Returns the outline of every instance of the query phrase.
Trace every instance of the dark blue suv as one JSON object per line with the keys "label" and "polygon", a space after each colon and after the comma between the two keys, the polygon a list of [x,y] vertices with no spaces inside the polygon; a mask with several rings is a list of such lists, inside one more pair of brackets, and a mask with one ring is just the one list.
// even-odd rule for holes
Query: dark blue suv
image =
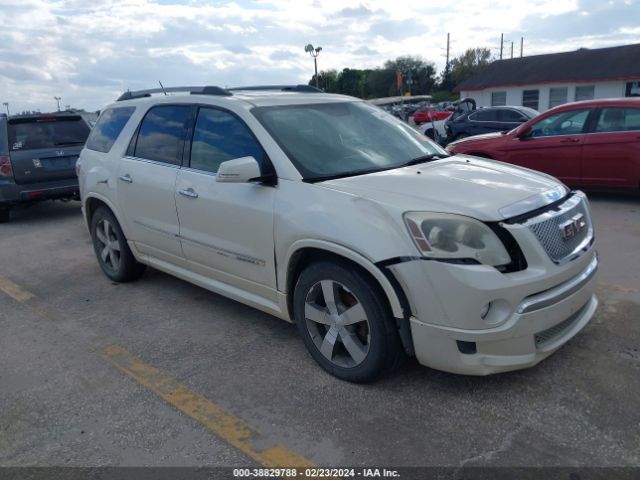
{"label": "dark blue suv", "polygon": [[64,113],[8,117],[0,113],[0,222],[9,221],[11,208],[17,204],[34,202],[49,199],[79,199],[78,181],[75,171],[76,161],[90,132],[89,124],[81,115]]}
{"label": "dark blue suv", "polygon": [[531,108],[518,106],[502,106],[498,107],[489,107],[460,113],[456,116],[456,112],[448,118],[445,124],[445,129],[449,141],[454,141],[465,137],[487,133],[509,131],[527,121],[539,115],[539,112]]}

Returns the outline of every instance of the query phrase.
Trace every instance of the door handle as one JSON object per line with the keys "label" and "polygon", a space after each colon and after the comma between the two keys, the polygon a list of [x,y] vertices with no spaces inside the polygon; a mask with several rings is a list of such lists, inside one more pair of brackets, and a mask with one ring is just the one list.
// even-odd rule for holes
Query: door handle
{"label": "door handle", "polygon": [[574,138],[567,138],[562,140],[561,139],[560,143],[576,143],[580,141],[580,139]]}
{"label": "door handle", "polygon": [[124,174],[126,175],[121,175],[119,178],[120,180],[125,182],[128,183],[133,183],[133,180],[129,174]]}
{"label": "door handle", "polygon": [[199,194],[192,189],[193,188],[187,188],[189,189],[179,190],[179,192],[180,194],[187,197],[192,198],[198,198]]}

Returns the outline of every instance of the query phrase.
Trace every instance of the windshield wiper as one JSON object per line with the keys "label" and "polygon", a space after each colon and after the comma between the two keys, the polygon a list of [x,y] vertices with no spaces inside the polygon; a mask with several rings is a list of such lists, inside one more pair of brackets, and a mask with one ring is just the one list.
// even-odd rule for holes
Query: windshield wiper
{"label": "windshield wiper", "polygon": [[302,180],[307,183],[312,183],[343,178],[381,172],[391,168],[372,168],[370,169],[358,170],[354,171],[332,174],[321,176],[317,176],[307,177]]}
{"label": "windshield wiper", "polygon": [[399,166],[398,168],[403,167],[425,163],[431,161],[449,157],[450,155],[438,153],[432,153],[424,155],[412,159],[405,163]]}
{"label": "windshield wiper", "polygon": [[54,145],[55,146],[74,145],[83,144],[86,142],[82,141],[69,141],[65,142],[55,142]]}

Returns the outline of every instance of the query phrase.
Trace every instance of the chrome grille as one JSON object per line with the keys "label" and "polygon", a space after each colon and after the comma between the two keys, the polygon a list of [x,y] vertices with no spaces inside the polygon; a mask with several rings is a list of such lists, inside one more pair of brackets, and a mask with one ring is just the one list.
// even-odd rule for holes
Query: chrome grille
{"label": "chrome grille", "polygon": [[[578,192],[564,203],[529,220],[525,224],[536,237],[552,261],[556,263],[563,263],[576,257],[591,244],[593,237],[593,227],[589,211],[584,194]],[[576,218],[581,218],[584,222],[583,228],[570,237],[566,239],[562,227]]]}

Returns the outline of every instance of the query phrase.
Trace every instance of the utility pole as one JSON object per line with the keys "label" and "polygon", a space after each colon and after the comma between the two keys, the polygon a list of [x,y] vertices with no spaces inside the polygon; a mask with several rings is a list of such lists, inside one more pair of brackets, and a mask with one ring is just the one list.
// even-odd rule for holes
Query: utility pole
{"label": "utility pole", "polygon": [[504,35],[505,34],[501,33],[500,48],[500,55],[499,59],[502,60],[503,58],[503,47]]}
{"label": "utility pole", "polygon": [[524,37],[521,37],[520,53],[520,57],[523,57],[523,45]]}
{"label": "utility pole", "polygon": [[510,58],[513,59],[514,43],[512,40],[511,45],[511,54]]}
{"label": "utility pole", "polygon": [[449,70],[450,50],[450,33],[447,33],[447,38],[446,57],[445,72],[448,72]]}
{"label": "utility pole", "polygon": [[63,97],[54,96],[53,98],[56,100],[57,104],[57,111],[60,112],[60,101],[62,98]]}

